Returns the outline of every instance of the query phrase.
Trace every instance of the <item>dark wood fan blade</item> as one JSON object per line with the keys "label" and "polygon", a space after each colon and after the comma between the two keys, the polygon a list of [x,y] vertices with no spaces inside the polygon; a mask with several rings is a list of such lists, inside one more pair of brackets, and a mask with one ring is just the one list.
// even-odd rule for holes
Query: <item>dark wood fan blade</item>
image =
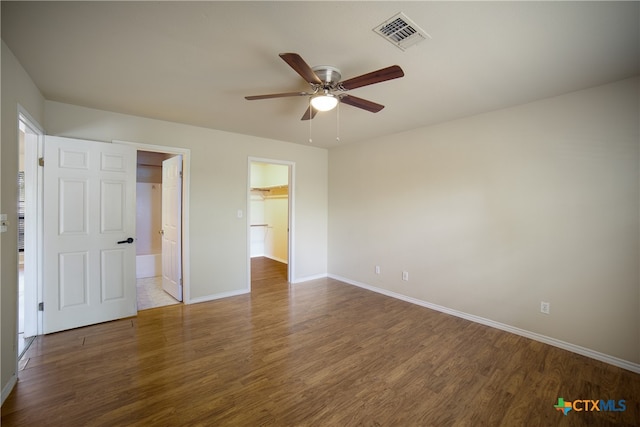
{"label": "dark wood fan blade", "polygon": [[271,98],[291,97],[298,96],[307,96],[311,94],[304,92],[291,92],[289,93],[267,94],[266,95],[246,96],[245,99],[250,100],[270,99]]}
{"label": "dark wood fan blade", "polygon": [[357,97],[349,95],[343,95],[341,98],[341,102],[359,108],[375,113],[376,113],[383,109],[385,105],[383,105]]}
{"label": "dark wood fan blade", "polygon": [[302,117],[301,120],[309,120],[314,118],[318,111],[310,106],[308,108]]}
{"label": "dark wood fan blade", "polygon": [[359,76],[346,80],[340,83],[340,86],[346,90],[349,90],[364,86],[378,83],[402,77],[404,76],[404,72],[397,64],[389,67],[375,71]]}
{"label": "dark wood fan blade", "polygon": [[314,72],[310,66],[303,60],[301,56],[295,53],[282,53],[278,55],[306,81],[312,84],[322,84],[322,82]]}

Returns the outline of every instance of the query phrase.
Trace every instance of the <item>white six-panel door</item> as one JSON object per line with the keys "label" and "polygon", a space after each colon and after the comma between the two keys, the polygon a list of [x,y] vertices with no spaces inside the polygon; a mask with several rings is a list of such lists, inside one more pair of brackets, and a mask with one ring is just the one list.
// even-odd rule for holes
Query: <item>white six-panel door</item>
{"label": "white six-panel door", "polygon": [[135,250],[135,213],[136,150],[129,146],[48,136],[45,138],[44,195],[44,299],[43,328],[45,334],[136,315]]}
{"label": "white six-panel door", "polygon": [[173,157],[163,161],[162,199],[162,285],[164,290],[180,302],[183,298],[182,276],[182,155],[177,155]]}

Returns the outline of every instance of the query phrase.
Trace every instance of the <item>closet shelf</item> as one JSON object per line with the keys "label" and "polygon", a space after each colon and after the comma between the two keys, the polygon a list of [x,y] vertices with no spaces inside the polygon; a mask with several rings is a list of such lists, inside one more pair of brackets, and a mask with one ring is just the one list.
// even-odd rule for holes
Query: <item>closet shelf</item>
{"label": "closet shelf", "polygon": [[270,192],[270,191],[286,189],[288,188],[288,185],[275,185],[277,186],[257,187],[251,187],[250,190],[253,191]]}

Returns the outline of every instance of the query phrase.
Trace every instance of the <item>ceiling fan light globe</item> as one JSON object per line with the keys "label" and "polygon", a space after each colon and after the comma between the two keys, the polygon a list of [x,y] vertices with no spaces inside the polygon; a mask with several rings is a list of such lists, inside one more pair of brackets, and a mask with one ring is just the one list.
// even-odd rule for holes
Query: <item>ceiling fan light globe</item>
{"label": "ceiling fan light globe", "polygon": [[311,99],[311,103],[312,107],[319,111],[328,111],[336,107],[338,100],[335,96],[328,94],[325,95],[320,95],[316,96]]}

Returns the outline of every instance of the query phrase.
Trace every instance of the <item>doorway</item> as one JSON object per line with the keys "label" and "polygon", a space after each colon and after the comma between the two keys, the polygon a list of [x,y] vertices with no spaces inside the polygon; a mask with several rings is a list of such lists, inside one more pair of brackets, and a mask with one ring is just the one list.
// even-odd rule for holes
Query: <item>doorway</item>
{"label": "doorway", "polygon": [[119,140],[113,140],[112,143],[117,144],[127,145],[135,148],[137,152],[161,153],[165,156],[172,157],[178,155],[182,157],[181,205],[181,221],[182,238],[180,248],[180,267],[182,290],[182,301],[187,304],[190,303],[190,280],[189,229],[190,165],[191,152],[190,149],[159,145],[148,144]]}
{"label": "doorway", "polygon": [[293,264],[291,256],[292,252],[292,193],[293,163],[262,159],[249,159],[249,255],[250,281],[254,286],[260,278],[289,282],[292,276]]}
{"label": "doorway", "polygon": [[[44,246],[45,220],[50,217],[44,215],[43,211],[45,191],[45,168],[40,166],[46,148],[44,132],[26,112],[19,116],[19,133],[24,135],[24,233],[23,267],[18,266],[24,285],[18,307],[20,318],[22,336],[29,337],[47,332],[42,309],[43,302],[46,296],[43,289],[45,268]],[[190,150],[168,147],[113,141],[115,144],[128,145],[134,148],[134,153],[140,150],[165,152],[171,155],[182,155],[184,167],[184,178],[182,182],[182,209],[185,213],[182,217],[183,245],[181,258],[182,271],[183,300],[189,301],[188,213],[188,185]],[[56,140],[67,140],[63,138],[50,137]],[[112,144],[102,144],[105,149]],[[76,140],[68,140],[67,143],[75,143]],[[57,157],[49,153],[52,159]],[[56,168],[47,168],[50,172]],[[135,293],[133,307],[135,311]],[[119,151],[114,146],[112,151]],[[53,182],[58,182],[58,180],[47,180]],[[81,141],[86,144],[91,141]]]}
{"label": "doorway", "polygon": [[38,263],[41,258],[41,248],[38,238],[38,233],[42,226],[41,218],[39,214],[42,205],[40,192],[42,176],[38,166],[38,159],[42,151],[42,144],[43,132],[38,124],[24,111],[20,111],[18,115],[19,172],[17,177],[19,190],[18,203],[18,307],[17,354],[19,360],[41,329],[38,308],[39,295],[41,295]]}
{"label": "doorway", "polygon": [[183,298],[182,285],[181,225],[182,209],[182,155],[163,152],[137,150],[136,183],[136,281],[138,310],[142,310],[181,303]]}

